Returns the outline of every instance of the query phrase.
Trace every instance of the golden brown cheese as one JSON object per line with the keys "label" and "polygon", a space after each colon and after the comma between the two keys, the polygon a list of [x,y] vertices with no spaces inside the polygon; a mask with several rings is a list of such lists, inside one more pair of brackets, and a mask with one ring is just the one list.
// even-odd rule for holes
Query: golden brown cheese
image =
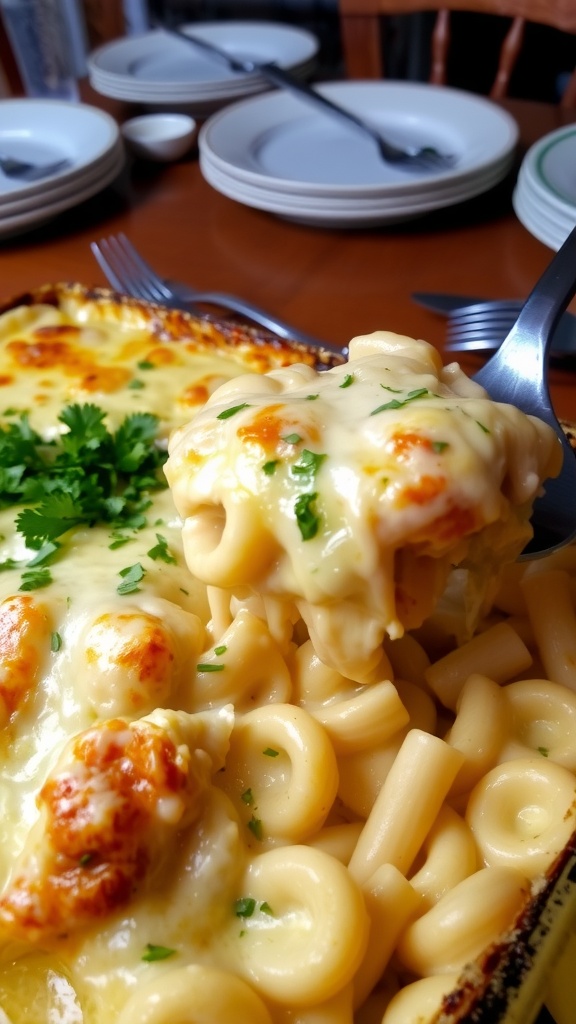
{"label": "golden brown cheese", "polygon": [[41,816],[31,831],[8,886],[0,898],[0,932],[12,939],[36,941],[72,931],[92,922],[129,901],[158,858],[168,860],[177,833],[189,825],[200,813],[202,791],[215,767],[206,755],[187,745],[187,730],[193,739],[199,738],[184,714],[158,714],[132,722],[112,718],[74,736],[40,789],[37,800]]}

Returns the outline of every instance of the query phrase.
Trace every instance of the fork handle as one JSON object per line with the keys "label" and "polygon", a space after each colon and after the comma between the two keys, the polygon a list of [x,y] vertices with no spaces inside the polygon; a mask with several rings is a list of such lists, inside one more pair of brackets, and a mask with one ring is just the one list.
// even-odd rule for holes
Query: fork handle
{"label": "fork handle", "polygon": [[318,91],[272,62],[257,64],[257,69],[262,76],[276,86],[287,90],[345,124],[353,126],[371,138],[377,145],[382,156],[387,160],[394,162],[402,159],[407,154],[381,137],[379,133],[364,121],[346,108],[334,103]]}
{"label": "fork handle", "polygon": [[350,124],[370,137],[376,143],[383,158],[392,162],[400,160],[406,155],[402,150],[382,138],[377,131],[353,113],[329,100],[320,93],[274,62],[266,61],[241,60],[200,37],[185,32],[181,29],[162,26],[171,34],[205,51],[234,71],[248,73],[256,73],[275,86],[289,91],[349,126]]}
{"label": "fork handle", "polygon": [[213,305],[245,317],[284,339],[295,341],[315,350],[323,349],[333,354],[346,356],[347,349],[321,340],[296,328],[259,306],[233,295],[217,292],[199,292],[192,289],[188,290],[184,284],[169,282],[171,290],[178,293],[172,298],[164,300],[166,305],[172,305],[189,312],[196,311],[199,305]]}

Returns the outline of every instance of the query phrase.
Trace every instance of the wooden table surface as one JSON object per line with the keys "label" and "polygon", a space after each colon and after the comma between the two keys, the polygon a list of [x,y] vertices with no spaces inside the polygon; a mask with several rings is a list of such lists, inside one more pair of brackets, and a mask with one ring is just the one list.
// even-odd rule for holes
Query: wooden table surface
{"label": "wooden table surface", "polygon": [[[88,247],[90,241],[122,230],[164,276],[184,280],[196,286],[233,292],[262,304],[296,326],[343,346],[354,334],[386,329],[427,339],[442,349],[445,320],[416,306],[409,296],[414,290],[449,291],[497,297],[526,296],[552,256],[551,250],[532,236],[513,214],[511,198],[517,167],[503,184],[474,200],[403,224],[364,229],[325,229],[298,225],[237,203],[219,194],[202,178],[196,153],[173,165],[144,164],[130,160],[117,183],[43,227],[17,237],[0,241],[0,298],[6,299],[41,284],[76,280],[88,286],[107,283]],[[517,163],[534,140],[576,117],[546,104],[509,100],[505,104],[520,124],[521,140]],[[558,415],[576,419],[576,369],[552,370],[550,386]],[[84,98],[121,118],[132,112],[85,89]],[[479,365],[480,356],[461,358],[462,365],[471,372]]]}

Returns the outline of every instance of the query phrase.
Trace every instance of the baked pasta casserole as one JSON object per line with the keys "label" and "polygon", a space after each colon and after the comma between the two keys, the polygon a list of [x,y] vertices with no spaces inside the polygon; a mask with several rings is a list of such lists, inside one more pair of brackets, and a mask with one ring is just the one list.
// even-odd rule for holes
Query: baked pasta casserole
{"label": "baked pasta casserole", "polygon": [[[220,325],[75,286],[51,286],[11,303],[0,312],[0,955],[0,1022],[7,1024],[433,1024],[506,1019],[478,1016],[491,981],[486,951],[496,960],[528,918],[572,849],[576,782],[576,554],[573,547],[533,563],[515,561],[529,538],[531,503],[559,467],[558,443],[549,426],[493,401],[454,364],[444,368],[431,345],[384,332],[352,340],[347,363],[230,324]],[[551,984],[549,1002],[561,1014],[564,996]]]}

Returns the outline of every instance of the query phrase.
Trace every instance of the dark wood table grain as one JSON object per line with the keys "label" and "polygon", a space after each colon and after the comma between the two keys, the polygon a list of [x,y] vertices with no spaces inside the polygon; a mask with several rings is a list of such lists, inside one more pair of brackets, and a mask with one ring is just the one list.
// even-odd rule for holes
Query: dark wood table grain
{"label": "dark wood table grain", "polygon": [[[186,280],[197,286],[234,292],[268,307],[298,327],[343,346],[353,335],[383,328],[427,339],[442,350],[445,328],[443,319],[414,305],[409,295],[415,290],[449,291],[498,297],[526,296],[551,257],[551,250],[534,238],[514,215],[511,198],[518,166],[524,152],[538,137],[576,118],[552,105],[523,101],[508,101],[504,104],[519,122],[521,139],[517,163],[507,180],[483,196],[406,223],[367,229],[326,229],[299,225],[230,200],[213,189],[202,177],[196,154],[170,165],[143,164],[130,159],[118,182],[39,229],[0,242],[0,298],[7,299],[39,284],[76,280],[88,286],[107,283],[90,252],[90,241],[122,230],[164,276]],[[551,371],[551,388],[558,415],[576,418],[576,372],[565,368]],[[84,100],[108,110],[121,120],[134,110],[103,98],[84,86]],[[478,355],[460,359],[467,371],[479,366]]]}

